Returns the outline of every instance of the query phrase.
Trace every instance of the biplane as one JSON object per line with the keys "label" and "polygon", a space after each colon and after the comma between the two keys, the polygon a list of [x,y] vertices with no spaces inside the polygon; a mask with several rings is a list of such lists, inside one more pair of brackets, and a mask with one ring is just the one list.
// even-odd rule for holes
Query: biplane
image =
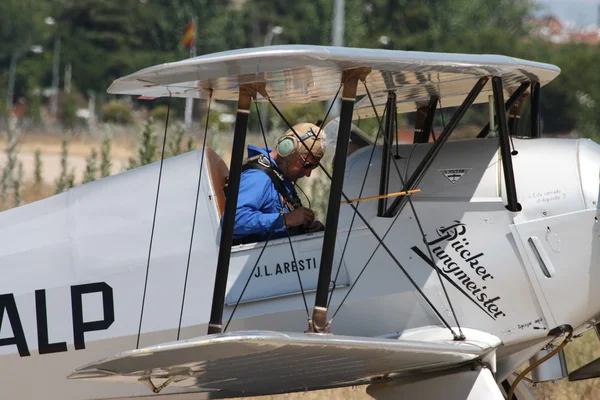
{"label": "biplane", "polygon": [[[372,398],[478,399],[533,398],[522,377],[531,370],[535,383],[564,378],[574,380],[600,376],[596,362],[568,374],[562,351],[567,343],[596,326],[600,312],[600,226],[598,222],[600,146],[587,139],[554,139],[541,137],[541,89],[561,73],[557,66],[496,55],[451,54],[309,46],[275,46],[210,54],[144,69],[114,81],[108,93],[146,98],[175,97],[238,101],[229,164],[208,146],[68,190],[63,193],[0,214],[1,261],[0,298],[0,343],[3,398],[120,399],[191,399],[240,397],[364,385]],[[279,106],[328,100],[340,106],[339,117],[322,119],[330,165],[322,169],[330,180],[325,231],[232,246],[236,204],[252,103],[267,102],[285,120]],[[488,107],[490,121],[475,138],[450,140],[467,111],[475,107]],[[414,144],[393,144],[399,114],[415,114]],[[379,127],[376,138],[364,134],[356,123],[363,118],[376,118]],[[530,130],[515,130],[522,104],[529,103]],[[447,107],[454,112],[436,135],[433,123]],[[531,365],[517,377],[516,369],[529,360]]]}

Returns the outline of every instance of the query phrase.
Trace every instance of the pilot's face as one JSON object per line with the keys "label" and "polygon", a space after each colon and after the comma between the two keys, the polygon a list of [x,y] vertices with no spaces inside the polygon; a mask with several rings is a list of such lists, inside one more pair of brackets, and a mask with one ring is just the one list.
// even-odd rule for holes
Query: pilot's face
{"label": "pilot's face", "polygon": [[303,177],[309,177],[314,169],[318,167],[319,159],[314,157],[311,155],[298,155],[293,161],[288,164],[286,169],[284,172],[286,178],[292,182],[296,182],[297,180]]}

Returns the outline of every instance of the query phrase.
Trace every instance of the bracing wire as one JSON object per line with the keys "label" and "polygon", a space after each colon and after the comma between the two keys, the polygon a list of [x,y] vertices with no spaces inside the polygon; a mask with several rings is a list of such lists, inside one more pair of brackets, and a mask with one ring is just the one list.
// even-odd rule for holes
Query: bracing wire
{"label": "bracing wire", "polygon": [[202,152],[199,171],[198,175],[196,195],[194,206],[194,211],[190,239],[184,284],[179,320],[177,335],[177,340],[179,340],[181,328],[187,285],[192,249],[197,214],[198,202],[200,192],[202,173],[205,155],[208,130],[208,125],[212,100],[212,92],[211,90],[209,97],[204,135],[202,147]]}
{"label": "bracing wire", "polygon": [[[327,308],[329,308],[331,303],[336,286],[339,275],[346,250],[356,217],[356,212],[354,212],[351,221],[339,262],[335,277],[333,282],[333,286],[328,302]],[[379,126],[377,133],[369,159],[362,184],[359,193],[358,198],[361,198],[368,175],[370,168],[371,163],[377,143],[379,136],[382,132],[382,125]],[[387,107],[387,103],[384,112],[385,114]],[[358,210],[358,204],[357,207]]]}
{"label": "bracing wire", "polygon": [[258,265],[263,254],[268,244],[274,230],[276,224],[273,224],[268,235],[266,240],[256,261],[253,268],[250,273],[241,292],[239,297],[225,326],[223,333],[226,332],[240,303],[254,273],[255,270]]}
{"label": "bracing wire", "polygon": [[[458,338],[450,326],[445,319],[435,307],[410,275],[402,265],[380,236],[376,232],[363,215],[358,210],[354,204],[350,203],[348,204],[350,205],[374,237],[378,242],[375,252],[381,245],[395,263],[401,270],[416,290],[440,320],[452,333],[455,338]],[[266,97],[280,117],[289,127],[297,138],[301,138],[298,134],[269,97]],[[331,182],[332,177],[323,166],[319,160],[317,160],[317,164]],[[341,194],[344,199],[349,202],[350,198],[342,191]],[[300,141],[301,144],[309,151],[308,147],[304,142]],[[391,230],[392,223],[386,234]],[[397,218],[400,213],[398,213],[396,217]]]}
{"label": "bracing wire", "polygon": [[[421,235],[424,243],[427,248],[430,259],[434,261],[434,258],[430,247],[426,239],[426,235],[423,228],[411,198],[412,197],[408,196],[408,201],[418,226]],[[440,271],[436,268],[436,272],[446,298],[456,323],[459,331],[459,337],[464,338],[459,322],[448,293],[442,278]],[[405,180],[404,180],[395,159],[394,161],[393,159],[394,165],[400,180],[403,187],[405,187]],[[443,128],[445,131],[445,124],[442,111],[441,100],[440,100],[440,110],[442,113],[442,120]],[[376,113],[376,111],[373,103],[371,103]],[[368,92],[368,89],[365,83],[365,88]],[[377,115],[378,123],[380,118]],[[370,99],[371,99],[370,93],[368,93]],[[388,140],[385,137],[384,135],[384,140]],[[391,150],[390,155],[391,157]]]}
{"label": "bracing wire", "polygon": [[165,126],[161,155],[157,187],[151,232],[148,255],[143,295],[140,318],[137,338],[136,349],[138,349],[140,340],[142,323],[146,296],[150,262],[156,218],[160,189],[163,165],[166,143],[167,131],[170,113],[171,101],[170,96],[169,98]]}
{"label": "bracing wire", "polygon": [[[296,266],[296,271],[303,300],[306,312],[308,317],[310,316],[305,294],[300,274],[299,269],[297,265],[295,254],[287,226],[285,230],[288,239],[293,259],[294,263]],[[258,106],[256,102],[255,103],[256,109],[263,138],[266,150],[268,149],[268,145],[264,128],[261,117],[260,116],[260,112],[258,112]],[[282,219],[283,217],[283,200],[281,199],[282,204],[281,205]],[[272,164],[270,156],[268,156],[269,163]]]}

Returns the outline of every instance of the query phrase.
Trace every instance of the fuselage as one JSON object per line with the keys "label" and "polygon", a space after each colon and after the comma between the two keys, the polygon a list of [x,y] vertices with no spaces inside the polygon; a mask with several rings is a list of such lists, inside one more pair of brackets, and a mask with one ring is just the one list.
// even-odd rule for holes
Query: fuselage
{"label": "fuselage", "polygon": [[[65,379],[78,366],[122,351],[205,335],[210,313],[220,232],[222,186],[218,188],[217,167],[204,161],[193,238],[191,242],[198,173],[203,149],[164,160],[151,252],[150,247],[159,166],[158,162],[78,187],[61,194],[0,214],[0,241],[5,244],[0,252],[0,306],[3,312],[0,329],[1,380],[8,398],[42,398],[50,393],[60,399],[148,395],[147,387]],[[512,157],[520,212],[509,212],[497,138],[447,142],[419,185],[419,192],[397,218],[377,217],[378,201],[360,202],[358,210],[448,324],[478,329],[500,337],[506,350],[528,341],[544,343],[551,328],[564,324],[582,328],[600,312],[597,211],[600,158],[600,146],[588,140],[552,139],[513,139],[517,154]],[[330,317],[366,265],[364,272],[332,322],[332,333],[359,336],[398,336],[423,326],[442,326],[442,322],[361,219],[353,217],[353,208],[343,204],[340,214],[332,280],[337,277],[330,308]],[[293,236],[293,254],[287,239],[271,240],[257,264],[264,242],[233,247],[223,319],[227,320],[236,304],[240,301],[228,330],[258,329],[299,332],[307,329],[307,316],[299,281],[300,276],[309,311],[314,304],[323,233]],[[364,147],[348,156],[343,192],[351,199],[379,195],[381,148]],[[405,180],[414,171],[431,144],[398,146],[397,167]],[[392,163],[389,192],[401,190],[402,184]],[[240,295],[250,275],[250,280],[241,300]]]}

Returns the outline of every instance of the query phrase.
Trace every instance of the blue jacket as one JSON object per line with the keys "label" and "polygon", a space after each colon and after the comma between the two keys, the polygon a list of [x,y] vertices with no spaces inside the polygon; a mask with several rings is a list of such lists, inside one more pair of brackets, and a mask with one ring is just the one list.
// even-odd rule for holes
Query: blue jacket
{"label": "blue jacket", "polygon": [[[286,207],[269,176],[265,172],[255,169],[250,169],[242,172],[239,190],[234,228],[234,240],[250,235],[259,235],[259,241],[266,240],[271,229],[274,225],[271,239],[286,237],[286,231],[280,211],[283,205],[285,213],[291,211]],[[270,149],[265,149],[250,145],[248,145],[248,158],[262,154],[268,157],[273,164],[277,166],[275,160],[269,156]],[[285,186],[289,193],[293,193],[293,183],[284,178]]]}

